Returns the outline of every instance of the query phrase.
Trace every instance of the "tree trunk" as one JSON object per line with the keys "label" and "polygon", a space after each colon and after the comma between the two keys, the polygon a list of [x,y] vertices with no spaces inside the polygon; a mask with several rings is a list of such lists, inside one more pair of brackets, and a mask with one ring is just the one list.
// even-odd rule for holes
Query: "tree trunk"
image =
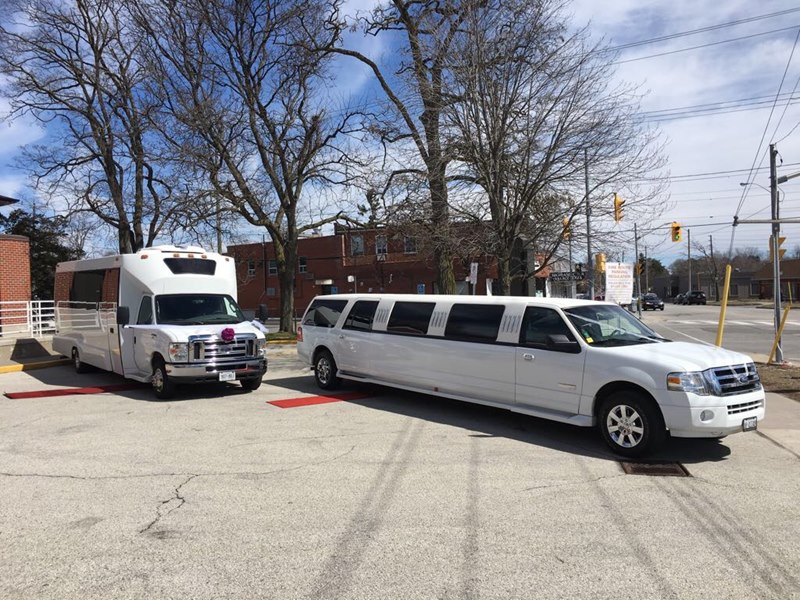
{"label": "tree trunk", "polygon": [[511,278],[510,258],[506,256],[497,256],[497,263],[498,275],[497,286],[497,295],[506,296],[510,294]]}
{"label": "tree trunk", "polygon": [[438,294],[454,294],[456,290],[453,260],[450,244],[454,242],[449,232],[450,227],[447,194],[447,187],[445,179],[445,169],[438,165],[434,169],[429,168],[429,181],[431,194],[432,212],[432,222],[434,229],[434,256],[437,267],[437,278]]}
{"label": "tree trunk", "polygon": [[279,243],[273,237],[273,245],[275,249],[280,292],[280,318],[279,331],[294,333],[294,301],[296,256],[297,252],[296,241],[287,239],[284,243]]}

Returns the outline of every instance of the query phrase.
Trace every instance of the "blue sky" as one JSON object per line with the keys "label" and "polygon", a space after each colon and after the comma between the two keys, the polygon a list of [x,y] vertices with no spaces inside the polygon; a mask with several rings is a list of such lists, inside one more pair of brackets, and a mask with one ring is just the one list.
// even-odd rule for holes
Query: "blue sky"
{"label": "blue sky", "polygon": [[[735,213],[741,218],[769,218],[769,196],[765,190],[753,185],[746,194],[738,182],[750,181],[768,188],[767,144],[776,141],[784,164],[778,174],[789,175],[800,171],[800,105],[772,104],[776,96],[800,98],[800,46],[792,51],[800,29],[800,11],[642,45],[619,51],[618,79],[637,84],[647,93],[642,104],[651,121],[661,110],[659,124],[667,141],[669,189],[660,202],[666,209],[654,225],[665,224],[640,242],[648,247],[648,254],[667,264],[686,255],[686,242],[677,245],[669,241],[667,222],[674,220],[691,229],[693,241],[708,243],[709,235],[713,235],[715,250],[727,250],[732,238],[730,223]],[[577,25],[590,23],[592,36],[616,46],[733,22],[800,7],[789,1],[746,2],[742,0],[674,0],[670,1],[620,0],[605,2],[575,0],[570,7]],[[18,197],[26,195],[26,176],[10,166],[21,145],[40,139],[44,133],[32,123],[0,121],[0,194]],[[374,83],[365,69],[350,61],[338,67],[335,95],[342,99],[372,96]],[[765,225],[739,225],[733,243],[738,247],[755,246],[765,251],[770,227]],[[782,217],[800,217],[800,177],[782,186]],[[348,43],[376,58],[390,50],[383,40],[350,35]],[[747,98],[744,108],[761,107],[757,110],[718,110],[690,118],[664,119],[684,106],[693,115],[723,101],[728,108]],[[785,245],[790,251],[800,243],[800,225],[784,225]],[[373,6],[372,0],[351,0],[345,7],[350,14]],[[0,98],[0,119],[7,108],[7,101]],[[639,222],[642,229],[654,224]],[[680,51],[697,45],[706,47]],[[751,173],[751,167],[762,167]]]}

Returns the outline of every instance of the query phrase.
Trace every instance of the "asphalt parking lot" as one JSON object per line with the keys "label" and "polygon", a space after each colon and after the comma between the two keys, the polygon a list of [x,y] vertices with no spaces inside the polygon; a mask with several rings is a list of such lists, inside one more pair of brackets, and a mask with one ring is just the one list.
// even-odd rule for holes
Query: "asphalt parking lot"
{"label": "asphalt parking lot", "polygon": [[[345,386],[347,400],[281,408],[268,402],[318,396],[312,377],[295,362],[293,348],[271,349],[271,367],[260,390],[244,394],[237,386],[186,388],[174,401],[155,401],[146,386],[108,393],[0,400],[0,596],[4,598],[445,598],[800,598],[800,405],[769,394],[766,419],[758,432],[731,436],[722,442],[672,440],[658,458],[683,463],[690,477],[657,477],[626,474],[595,432],[458,402],[375,387]],[[0,393],[122,383],[120,378],[100,372],[77,377],[68,366],[0,375]]]}

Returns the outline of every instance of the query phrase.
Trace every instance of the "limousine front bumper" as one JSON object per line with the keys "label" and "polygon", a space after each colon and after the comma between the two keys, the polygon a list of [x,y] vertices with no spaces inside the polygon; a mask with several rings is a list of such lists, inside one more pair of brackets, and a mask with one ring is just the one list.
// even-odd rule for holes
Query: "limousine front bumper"
{"label": "limousine front bumper", "polygon": [[689,393],[667,392],[669,403],[664,402],[660,404],[666,425],[673,437],[700,438],[708,438],[721,437],[735,433],[755,429],[756,424],[765,417],[765,396],[763,388],[752,392],[722,397],[714,396],[702,396]]}

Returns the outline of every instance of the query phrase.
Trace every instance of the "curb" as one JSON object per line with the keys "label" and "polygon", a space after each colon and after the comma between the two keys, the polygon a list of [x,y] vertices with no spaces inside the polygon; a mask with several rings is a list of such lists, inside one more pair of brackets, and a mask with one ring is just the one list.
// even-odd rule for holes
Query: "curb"
{"label": "curb", "polygon": [[24,363],[12,365],[0,366],[0,374],[24,371],[46,368],[57,366],[66,365],[71,363],[70,359],[66,358],[62,358],[41,362]]}

